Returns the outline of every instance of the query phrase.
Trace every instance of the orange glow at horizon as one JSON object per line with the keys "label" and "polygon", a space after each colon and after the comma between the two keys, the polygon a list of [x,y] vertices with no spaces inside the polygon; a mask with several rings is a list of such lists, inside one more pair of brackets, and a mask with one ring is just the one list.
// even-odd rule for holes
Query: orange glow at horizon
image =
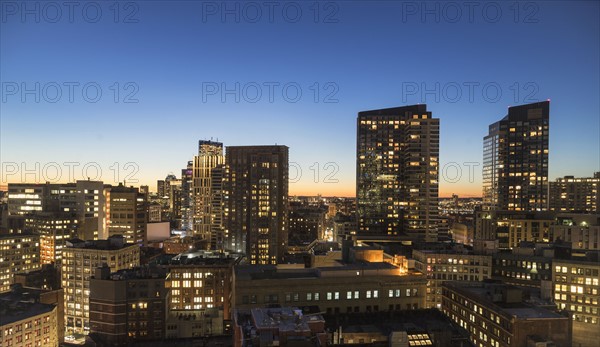
{"label": "orange glow at horizon", "polygon": [[[315,196],[319,195],[329,197],[355,197],[356,193],[355,183],[349,184],[335,183],[333,184],[296,182],[298,183],[289,183],[289,196]],[[467,198],[471,197],[478,198],[482,196],[482,189],[480,183],[444,183],[440,184],[439,197],[443,198],[450,197],[455,193],[460,197]],[[156,181],[154,179],[152,183],[142,182],[133,185],[135,186],[148,185],[151,191],[156,192]],[[7,183],[0,184],[0,191],[7,191]],[[37,182],[28,182],[32,184]],[[21,182],[13,182],[16,183],[23,183]]]}
{"label": "orange glow at horizon", "polygon": [[[289,196],[315,196],[319,195],[324,196],[351,197],[356,197],[356,189],[354,185],[330,184],[297,184],[290,184],[289,191]],[[476,183],[467,183],[463,184],[457,183],[440,184],[439,197],[443,198],[450,197],[455,194],[463,198],[480,198],[482,195],[482,189],[480,185]]]}

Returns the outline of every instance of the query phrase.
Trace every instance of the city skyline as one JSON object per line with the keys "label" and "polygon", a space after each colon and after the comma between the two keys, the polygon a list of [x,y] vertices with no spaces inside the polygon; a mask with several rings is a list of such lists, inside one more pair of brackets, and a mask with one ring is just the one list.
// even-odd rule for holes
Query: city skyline
{"label": "city skyline", "polygon": [[600,1],[283,0],[279,1],[206,0],[84,1],[0,0],[0,347],[63,346],[324,346],[545,346],[568,347],[596,346],[600,333]]}
{"label": "city skyline", "polygon": [[[465,13],[456,22],[446,11],[431,15],[402,3],[381,2],[381,6],[367,6],[365,2],[322,3],[316,8],[297,2],[304,14],[296,23],[277,10],[272,22],[265,14],[253,23],[247,13],[220,16],[223,9],[187,2],[181,8],[165,2],[152,1],[116,11],[105,6],[98,22],[78,14],[70,21],[65,10],[58,22],[52,22],[49,13],[23,16],[7,6],[1,33],[2,110],[0,120],[0,153],[2,157],[2,184],[23,182],[17,174],[5,179],[10,165],[25,163],[27,169],[58,162],[62,169],[61,183],[87,178],[80,171],[87,162],[99,163],[104,181],[115,185],[135,170],[136,185],[148,185],[155,191],[155,182],[170,173],[178,174],[194,158],[197,140],[217,138],[227,146],[281,144],[290,147],[290,160],[303,170],[299,182],[290,181],[290,195],[355,196],[355,117],[362,110],[424,104],[440,119],[440,196],[482,197],[482,140],[488,125],[505,115],[507,107],[552,99],[553,112],[550,129],[549,181],[568,175],[591,177],[598,168],[598,93],[598,4],[593,2],[569,2],[535,3],[535,8],[501,4],[502,16],[496,20],[478,10],[471,19]],[[66,162],[80,162],[74,178],[68,181]],[[476,165],[471,183],[465,163]],[[325,183],[323,178],[335,171],[336,183]],[[463,173],[457,183],[455,162]],[[384,42],[387,54],[375,54]],[[96,100],[97,89],[103,94]]]}
{"label": "city skyline", "polygon": [[[103,166],[93,161],[79,163],[75,162],[67,163],[59,163],[51,162],[47,169],[43,166],[28,166],[29,162],[25,164],[25,170],[22,170],[23,164],[18,162],[8,164],[17,164],[17,173],[13,174],[2,172],[2,178],[13,176],[19,177],[24,172],[25,177],[35,177],[35,180],[21,180],[2,182],[0,189],[7,190],[7,183],[73,183],[78,180],[86,180],[83,176],[77,177],[78,169],[88,166],[93,170],[98,167],[101,171]],[[477,162],[470,162],[465,165],[457,162],[446,163],[439,170],[440,198],[449,198],[456,194],[461,197],[472,198],[484,198],[481,184],[477,185],[477,182],[462,184],[455,182],[457,176],[459,181],[464,180],[462,176],[456,175],[473,175],[474,178],[481,175],[484,160]],[[303,168],[299,163],[292,160],[290,164],[291,170],[296,173],[290,182],[290,196],[313,196],[320,195],[325,196],[356,197],[356,180],[353,187],[344,187],[339,190],[331,190],[325,189],[321,191],[303,191],[302,184],[298,184],[304,174],[311,174],[314,180],[317,175],[322,175],[323,168],[318,169],[313,166]],[[147,185],[151,192],[157,192],[157,181],[164,180],[165,176],[175,175],[178,179],[182,178],[174,174],[183,169],[175,169],[169,171],[162,176],[151,178],[147,181],[142,181],[138,178],[140,173],[136,172],[130,177],[135,180],[133,185],[137,187]],[[38,179],[44,177],[44,172],[54,175],[58,166],[63,174],[74,173],[74,179],[67,181],[60,179],[45,181]],[[338,168],[330,165],[326,168],[330,170],[329,182],[319,182],[337,186],[340,182],[335,182]],[[592,177],[596,171],[589,173],[574,174],[570,173],[555,177],[549,174],[549,180],[553,181],[567,176],[584,177]],[[133,167],[126,167],[127,171],[111,165],[109,168],[112,175],[121,175],[125,173],[132,173]],[[210,142],[216,138],[218,142],[218,137],[212,137],[200,139],[199,142]],[[126,181],[113,181],[109,179],[104,183],[117,185]],[[397,107],[413,107],[419,105],[427,107],[426,103],[414,105],[402,105]],[[268,144],[244,144],[248,146],[268,146]],[[234,146],[222,141],[222,147]],[[463,191],[452,189],[455,187],[462,187]],[[335,161],[324,164],[338,164]],[[451,173],[452,177],[446,176],[445,173]],[[512,107],[527,105],[513,105]],[[102,181],[102,176],[97,179]],[[305,183],[304,187],[310,186]],[[479,188],[480,194],[476,193]],[[481,141],[483,146],[485,141]],[[102,175],[106,174],[102,171]]]}

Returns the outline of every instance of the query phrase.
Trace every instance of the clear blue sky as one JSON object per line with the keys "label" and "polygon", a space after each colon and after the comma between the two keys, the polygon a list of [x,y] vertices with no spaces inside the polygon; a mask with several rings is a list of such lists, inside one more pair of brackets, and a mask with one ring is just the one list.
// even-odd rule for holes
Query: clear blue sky
{"label": "clear blue sky", "polygon": [[[62,169],[61,181],[67,181],[68,168],[63,162],[79,162],[74,178],[82,178],[82,165],[97,161],[106,182],[114,183],[115,161],[120,164],[120,180],[133,169],[123,167],[128,162],[135,162],[140,170],[133,177],[155,189],[155,181],[172,172],[177,175],[196,152],[198,139],[217,138],[226,145],[283,144],[290,146],[290,161],[299,164],[289,172],[293,178],[300,166],[303,176],[291,186],[291,194],[354,195],[356,114],[362,110],[423,103],[441,120],[441,164],[461,163],[463,176],[457,180],[455,166],[447,166],[447,177],[440,177],[441,194],[479,195],[481,191],[481,166],[475,168],[475,177],[469,183],[467,162],[482,162],[482,140],[489,124],[503,117],[510,105],[551,99],[550,179],[565,175],[590,176],[600,168],[599,140],[600,126],[600,9],[597,1],[481,2],[470,9],[465,3],[389,1],[283,2],[271,8],[264,2],[196,2],[192,1],[82,2],[71,10],[63,1],[57,9],[42,2],[1,1],[0,66],[2,87],[0,155],[4,170],[2,184],[21,181],[20,173],[7,177],[6,170],[14,171],[11,163],[25,163],[29,169],[56,161]],[[335,162],[340,170],[332,176],[338,183],[322,182],[335,169],[325,163]],[[239,103],[233,94],[222,94],[222,86],[233,90],[239,82]],[[73,100],[69,100],[69,82],[75,82]],[[318,183],[314,183],[315,163],[320,163]],[[93,104],[97,86],[103,95]],[[35,90],[36,81],[40,88],[28,95],[22,87]],[[48,166],[47,176],[54,178],[55,169]],[[435,90],[437,82],[439,89],[422,95],[422,88]],[[115,81],[120,92],[115,103]],[[84,99],[81,87],[89,85]],[[287,84],[287,95],[282,95],[282,87]],[[295,96],[298,86],[303,96]]]}

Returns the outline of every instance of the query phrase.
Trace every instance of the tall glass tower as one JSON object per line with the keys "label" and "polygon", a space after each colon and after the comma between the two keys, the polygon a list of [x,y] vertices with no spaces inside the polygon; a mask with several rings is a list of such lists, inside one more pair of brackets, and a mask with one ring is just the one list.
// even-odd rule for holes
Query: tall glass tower
{"label": "tall glass tower", "polygon": [[483,186],[484,208],[492,210],[529,211],[542,211],[548,209],[548,165],[549,143],[549,101],[510,107],[506,116],[499,121],[490,125],[488,135],[484,137],[483,162]]}
{"label": "tall glass tower", "polygon": [[359,237],[382,237],[394,239],[406,238],[411,240],[430,241],[437,241],[439,220],[438,203],[439,141],[439,119],[432,118],[432,113],[427,111],[426,104],[359,112],[357,122],[357,220]]}
{"label": "tall glass tower", "polygon": [[219,215],[221,211],[213,211],[213,194],[212,183],[213,169],[224,164],[223,143],[219,142],[201,140],[199,143],[199,150],[198,155],[194,157],[192,172],[193,205],[193,230],[195,235],[198,235],[210,243],[212,230],[214,229],[214,222],[220,222],[220,219],[216,220],[214,215]]}

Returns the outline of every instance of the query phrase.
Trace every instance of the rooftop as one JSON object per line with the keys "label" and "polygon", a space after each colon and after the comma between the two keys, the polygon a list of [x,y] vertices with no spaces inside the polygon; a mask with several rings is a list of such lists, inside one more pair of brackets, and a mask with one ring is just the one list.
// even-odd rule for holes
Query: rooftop
{"label": "rooftop", "polygon": [[170,257],[162,257],[156,262],[161,265],[229,265],[237,263],[241,259],[240,254],[215,251],[197,250],[193,250]]}
{"label": "rooftop", "polygon": [[50,312],[55,308],[55,305],[38,303],[35,293],[28,291],[16,292],[11,292],[0,295],[0,326],[2,326],[35,316]]}
{"label": "rooftop", "polygon": [[521,319],[553,319],[568,318],[556,312],[523,301],[522,296],[522,291],[517,287],[500,283],[486,282],[453,282],[445,282],[444,286],[460,293],[481,304],[492,308],[495,312],[501,313]]}
{"label": "rooftop", "polygon": [[422,113],[427,112],[427,104],[420,104],[416,105],[410,105],[399,107],[395,107],[382,109],[362,111],[358,113],[359,117],[366,116],[371,116],[375,115],[380,116],[392,116],[403,115],[406,113]]}
{"label": "rooftop", "polygon": [[[108,278],[105,280],[111,280],[115,281],[122,280],[149,279],[164,279],[166,276],[166,270],[162,268],[155,266],[144,266],[140,267],[136,267],[132,269],[123,269],[109,274]],[[106,266],[109,272],[111,269]]]}
{"label": "rooftop", "polygon": [[[288,279],[310,279],[328,277],[346,277],[350,276],[354,277],[363,275],[392,276],[396,276],[400,275],[400,268],[392,264],[385,262],[374,262],[358,261],[358,262],[347,264],[340,264],[340,266],[334,266],[307,268],[284,268],[273,265],[240,265],[235,267],[235,274],[238,279],[247,280]],[[406,273],[409,275],[418,273]]]}
{"label": "rooftop", "polygon": [[105,240],[90,240],[86,241],[76,238],[67,240],[66,243],[68,248],[88,249],[107,250],[117,250],[135,246],[140,247],[136,244],[126,244],[123,237],[119,235],[114,235]]}

